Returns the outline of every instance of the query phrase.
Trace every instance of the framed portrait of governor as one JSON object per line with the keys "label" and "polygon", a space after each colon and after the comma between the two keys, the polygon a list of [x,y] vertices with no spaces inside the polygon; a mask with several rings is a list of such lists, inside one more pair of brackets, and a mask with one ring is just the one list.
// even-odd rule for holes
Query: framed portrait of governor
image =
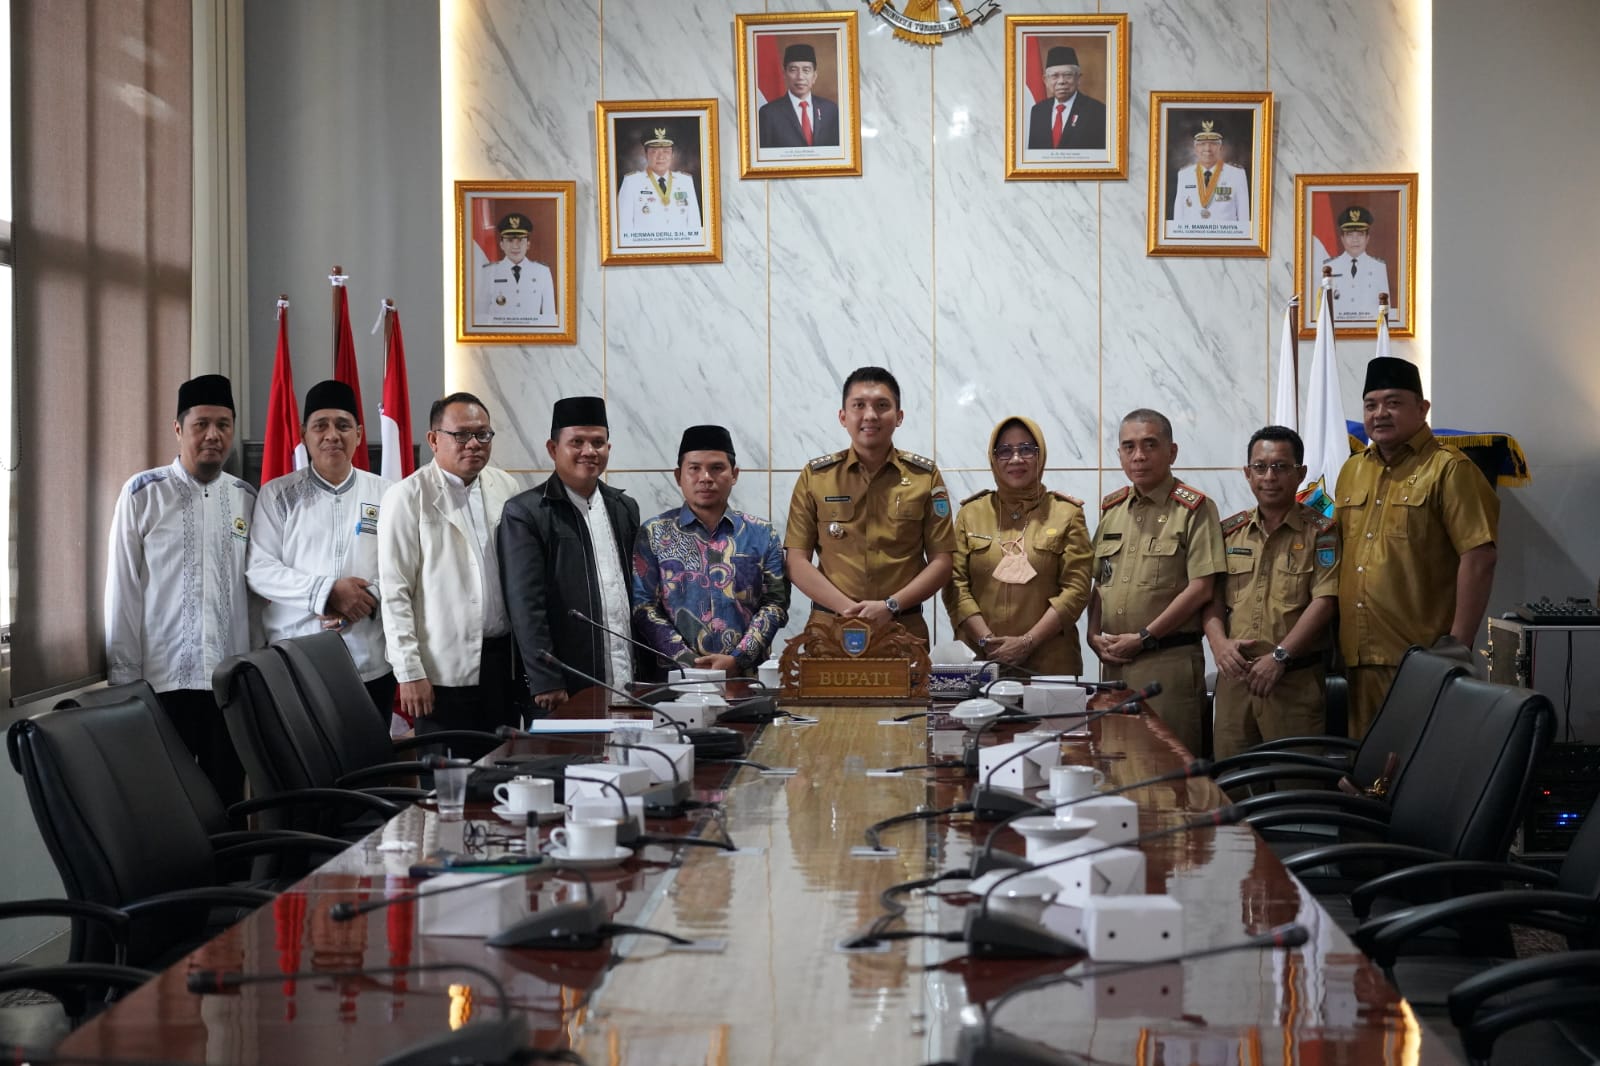
{"label": "framed portrait of governor", "polygon": [[1006,180],[1106,180],[1127,178],[1127,149],[1129,62],[1128,16],[1090,15],[1006,16]]}
{"label": "framed portrait of governor", "polygon": [[1148,255],[1265,257],[1269,252],[1272,175],[1272,94],[1267,92],[1209,93],[1203,92],[1151,92],[1148,218]]}
{"label": "framed portrait of governor", "polygon": [[596,103],[599,234],[602,264],[721,262],[718,107],[716,99],[603,101]]}
{"label": "framed portrait of governor", "polygon": [[456,341],[461,342],[531,344],[570,344],[576,342],[575,181],[456,181],[455,186],[456,241]]}
{"label": "framed portrait of governor", "polygon": [[736,15],[735,28],[741,178],[783,178],[861,175],[857,14],[854,10]]}
{"label": "framed portrait of governor", "polygon": [[1320,306],[1310,295],[1318,294],[1323,267],[1331,269],[1333,321],[1338,337],[1376,337],[1381,294],[1387,294],[1387,322],[1391,337],[1414,337],[1418,175],[1414,173],[1385,174],[1300,174],[1295,182],[1295,275],[1302,300],[1300,311],[1300,337],[1314,337]]}

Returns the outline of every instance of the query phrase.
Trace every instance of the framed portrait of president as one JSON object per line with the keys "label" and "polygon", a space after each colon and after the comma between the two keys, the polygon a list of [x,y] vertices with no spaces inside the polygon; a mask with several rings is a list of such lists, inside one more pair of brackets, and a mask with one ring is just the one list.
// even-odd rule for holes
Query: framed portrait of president
{"label": "framed portrait of president", "polygon": [[741,178],[782,178],[861,175],[857,14],[853,11],[737,15],[735,24]]}
{"label": "framed portrait of president", "polygon": [[1006,180],[1118,180],[1127,178],[1129,54],[1128,17],[1124,14],[1092,15],[1006,16]]}
{"label": "framed portrait of president", "polygon": [[571,344],[576,342],[575,217],[576,182],[570,181],[456,181],[455,186],[456,246],[456,341],[461,342],[525,344]]}

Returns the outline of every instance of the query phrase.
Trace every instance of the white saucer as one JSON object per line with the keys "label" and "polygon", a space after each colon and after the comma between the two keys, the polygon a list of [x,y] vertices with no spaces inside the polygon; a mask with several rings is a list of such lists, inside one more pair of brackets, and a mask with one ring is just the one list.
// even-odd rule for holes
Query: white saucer
{"label": "white saucer", "polygon": [[577,858],[569,856],[565,848],[552,846],[546,852],[549,858],[559,866],[590,869],[603,869],[619,865],[634,855],[633,850],[619,844],[611,857]]}
{"label": "white saucer", "polygon": [[1099,824],[1093,819],[1072,817],[1067,814],[1042,814],[1018,818],[1009,823],[1012,829],[1039,847],[1045,847],[1079,838],[1093,831]]}
{"label": "white saucer", "polygon": [[536,814],[539,822],[551,821],[563,815],[568,809],[566,805],[557,803],[552,808],[530,812],[521,812],[513,811],[503,804],[495,805],[491,811],[498,817],[515,824],[525,824],[528,820],[530,815]]}

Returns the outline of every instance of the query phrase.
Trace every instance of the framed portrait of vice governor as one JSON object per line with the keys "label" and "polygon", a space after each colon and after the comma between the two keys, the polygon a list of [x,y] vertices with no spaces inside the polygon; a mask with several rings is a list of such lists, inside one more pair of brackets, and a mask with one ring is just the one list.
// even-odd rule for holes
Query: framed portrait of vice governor
{"label": "framed portrait of vice governor", "polygon": [[[1298,174],[1295,186],[1295,274],[1301,294],[1317,294],[1324,266],[1332,272],[1333,322],[1338,337],[1376,337],[1380,296],[1387,294],[1387,323],[1391,337],[1414,337],[1418,176],[1414,173],[1370,173],[1366,174]],[[1300,313],[1300,337],[1314,337],[1320,302],[1303,295]]]}
{"label": "framed portrait of vice governor", "polygon": [[599,233],[602,264],[721,262],[718,107],[716,99],[687,100],[601,101],[596,104]]}
{"label": "framed portrait of vice governor", "polygon": [[736,15],[735,28],[741,178],[783,178],[861,175],[857,14],[854,10]]}
{"label": "framed portrait of vice governor", "polygon": [[1128,16],[1124,14],[1015,16],[1006,17],[1006,180],[1111,180],[1127,178],[1127,149],[1129,62]]}
{"label": "framed portrait of vice governor", "polygon": [[459,181],[455,182],[457,342],[528,344],[570,344],[576,342],[575,181]]}
{"label": "framed portrait of vice governor", "polygon": [[1206,93],[1202,92],[1151,92],[1148,251],[1149,255],[1264,257],[1269,253],[1273,134],[1272,95],[1267,92]]}

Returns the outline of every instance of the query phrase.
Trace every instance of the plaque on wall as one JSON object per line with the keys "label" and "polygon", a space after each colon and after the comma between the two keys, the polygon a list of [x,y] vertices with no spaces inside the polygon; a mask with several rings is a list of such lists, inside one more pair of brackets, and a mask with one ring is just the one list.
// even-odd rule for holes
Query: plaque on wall
{"label": "plaque on wall", "polygon": [[862,620],[815,612],[804,631],[788,641],[780,658],[780,697],[786,701],[822,703],[865,703],[926,701],[931,664],[922,642],[896,621],[875,629]]}

